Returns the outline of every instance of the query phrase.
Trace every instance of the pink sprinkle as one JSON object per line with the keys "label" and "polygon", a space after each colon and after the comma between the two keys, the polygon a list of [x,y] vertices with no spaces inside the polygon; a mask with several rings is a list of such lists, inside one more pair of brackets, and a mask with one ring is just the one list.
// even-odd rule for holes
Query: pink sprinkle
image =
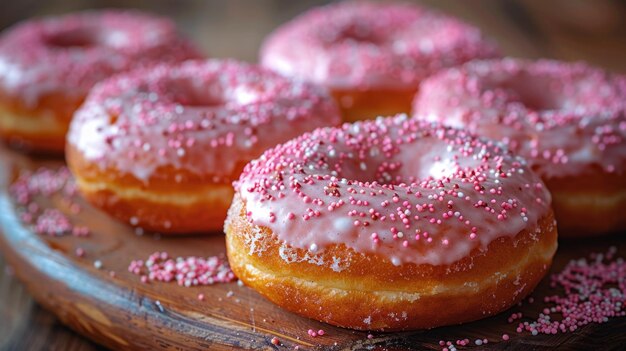
{"label": "pink sprinkle", "polygon": [[280,343],[279,339],[277,337],[273,337],[271,340],[271,343],[274,345],[279,345]]}

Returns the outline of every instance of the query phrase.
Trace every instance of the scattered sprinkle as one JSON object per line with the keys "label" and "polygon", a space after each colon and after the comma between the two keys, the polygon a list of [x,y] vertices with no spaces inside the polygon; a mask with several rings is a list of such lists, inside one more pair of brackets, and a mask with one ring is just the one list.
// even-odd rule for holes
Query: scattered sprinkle
{"label": "scattered sprinkle", "polygon": [[42,235],[55,236],[73,235],[80,237],[89,236],[89,229],[84,226],[75,225],[69,220],[69,215],[59,209],[43,208],[37,203],[37,198],[42,197],[48,198],[58,196],[62,204],[62,208],[73,215],[80,213],[81,207],[77,202],[79,197],[76,185],[67,167],[62,167],[58,169],[40,168],[33,172],[24,170],[10,187],[9,192],[18,206],[18,214],[22,222],[30,226],[34,232]]}
{"label": "scattered sprinkle", "polygon": [[161,313],[165,312],[164,311],[164,308],[159,300],[157,300],[156,299],[155,304]]}
{"label": "scattered sprinkle", "polygon": [[[617,247],[611,247],[604,253],[592,253],[589,257],[571,260],[561,271],[550,276],[550,283],[552,288],[561,292],[541,299],[546,305],[537,317],[531,318],[519,312],[512,313],[508,318],[508,323],[518,323],[515,330],[518,334],[528,333],[534,337],[541,334],[548,335],[574,332],[590,323],[606,323],[612,318],[626,317],[626,311],[624,306],[626,302],[626,263],[622,257],[616,257]],[[443,350],[453,351],[462,346],[469,346],[469,339],[459,339],[454,343],[450,341],[440,340],[439,344]],[[487,344],[489,339],[475,339],[474,344],[480,346]],[[511,341],[510,335],[505,333],[501,335],[502,342]],[[524,303],[534,303],[537,299],[529,296]]]}
{"label": "scattered sprinkle", "polygon": [[562,293],[544,297],[543,301],[548,305],[537,318],[528,322],[520,322],[517,329],[530,332],[534,335],[543,334],[552,334],[572,332],[590,323],[606,323],[612,318],[626,316],[624,305],[626,301],[626,264],[623,258],[615,258],[617,250],[614,246],[605,253],[593,253],[589,257],[570,261],[562,271],[551,276],[551,287],[561,289]]}
{"label": "scattered sprinkle", "polygon": [[128,267],[128,271],[136,275],[142,276],[142,282],[146,283],[151,281],[168,282],[176,281],[178,285],[188,287],[210,285],[218,283],[234,282],[236,278],[227,261],[223,257],[215,256],[204,258],[192,256],[184,257],[170,258],[169,254],[165,252],[155,252],[149,256],[146,261],[140,260],[133,260]]}

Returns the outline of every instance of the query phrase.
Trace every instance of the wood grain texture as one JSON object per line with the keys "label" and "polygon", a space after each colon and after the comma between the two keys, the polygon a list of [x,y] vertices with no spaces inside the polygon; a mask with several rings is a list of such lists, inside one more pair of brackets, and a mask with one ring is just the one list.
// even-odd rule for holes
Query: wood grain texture
{"label": "wood grain texture", "polygon": [[[62,325],[61,321],[70,322],[80,333],[89,333],[101,341],[123,335],[123,341],[139,346],[156,345],[162,348],[188,349],[189,345],[210,348],[225,347],[228,343],[264,349],[275,348],[268,342],[276,334],[289,350],[300,341],[303,348],[348,350],[367,349],[377,350],[438,349],[437,340],[477,336],[498,340],[504,329],[511,335],[512,328],[499,329],[506,324],[506,314],[459,327],[441,328],[432,331],[395,334],[377,334],[369,341],[364,334],[333,328],[286,313],[268,303],[249,289],[233,284],[191,289],[179,288],[173,284],[141,284],[137,278],[127,273],[126,268],[131,258],[144,258],[153,251],[165,249],[176,255],[210,255],[224,250],[220,235],[208,238],[158,239],[149,236],[137,237],[126,227],[116,223],[98,211],[88,210],[86,215],[99,230],[89,240],[71,237],[45,238],[32,235],[16,222],[10,205],[4,195],[0,214],[8,229],[0,241],[8,254],[4,259],[17,267],[19,262],[33,262],[18,270],[17,274],[31,282],[23,286],[0,259],[0,350],[96,350],[101,348]],[[586,1],[582,0],[480,0],[468,1],[446,0],[420,1],[474,23],[498,41],[506,54],[527,57],[550,57],[567,60],[585,60],[618,72],[626,72],[626,4],[617,0]],[[200,0],[52,0],[43,2],[27,1],[0,1],[0,29],[30,16],[60,13],[93,7],[135,7],[170,16],[207,52],[216,57],[234,57],[254,62],[260,42],[273,28],[311,6],[326,2],[317,0],[294,1],[286,0],[230,1]],[[589,326],[574,334],[517,338],[509,343],[488,344],[489,349],[523,350],[530,349],[597,349],[600,339],[603,349],[624,349],[626,321],[618,319],[601,326]],[[599,241],[563,242],[556,258],[554,269],[560,268],[569,258],[582,257],[592,250],[601,251],[611,244],[618,245],[623,256],[626,245],[623,240],[615,237]],[[30,159],[2,151],[1,157],[22,167],[34,167],[47,161]],[[30,290],[48,309],[69,306],[59,319],[35,304],[25,290]],[[311,340],[306,334],[308,328],[324,328],[329,335]],[[82,260],[72,255],[78,245],[86,250],[87,254]],[[94,269],[92,262],[98,258],[104,262],[103,270]],[[185,335],[169,342],[172,329]],[[121,308],[134,312],[125,316],[113,314]],[[208,296],[202,304],[195,298],[200,291]],[[109,280],[109,269],[119,273],[116,280]],[[54,199],[45,199],[47,206],[58,206]],[[546,291],[545,281],[537,291],[537,296]],[[145,340],[148,331],[155,331],[154,339]],[[8,175],[6,166],[0,166],[0,175]],[[156,298],[161,302],[163,313],[155,304]],[[229,291],[235,294],[226,298]],[[109,346],[117,345],[107,340]]]}

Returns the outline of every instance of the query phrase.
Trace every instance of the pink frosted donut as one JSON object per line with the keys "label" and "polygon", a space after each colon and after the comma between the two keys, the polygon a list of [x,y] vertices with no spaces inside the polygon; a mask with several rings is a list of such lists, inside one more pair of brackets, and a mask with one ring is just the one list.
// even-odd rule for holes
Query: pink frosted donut
{"label": "pink frosted donut", "polygon": [[79,190],[91,202],[114,216],[134,225],[169,233],[192,232],[221,229],[233,192],[231,184],[237,177],[246,163],[270,147],[318,127],[338,124],[340,119],[337,107],[324,90],[306,83],[294,81],[257,66],[234,61],[189,61],[176,65],[162,65],[117,76],[98,84],[75,115],[68,134],[67,161],[76,178]]}
{"label": "pink frosted donut", "polygon": [[555,213],[562,233],[590,234],[624,228],[626,224],[623,210],[626,205],[626,77],[609,73],[582,63],[568,63],[548,60],[530,61],[508,58],[501,60],[473,62],[439,73],[424,82],[414,102],[414,114],[417,118],[432,121],[439,121],[452,126],[468,129],[479,134],[504,141],[514,151],[527,158],[535,170],[541,175],[553,194]]}
{"label": "pink frosted donut", "polygon": [[428,328],[482,318],[508,308],[531,290],[544,274],[556,249],[556,230],[550,206],[550,196],[539,177],[529,170],[523,159],[510,155],[499,143],[478,138],[464,131],[399,116],[316,130],[270,150],[247,166],[236,184],[236,194],[225,225],[230,263],[239,278],[281,306],[301,314],[343,327],[386,330]]}
{"label": "pink frosted donut", "polygon": [[118,72],[158,62],[173,62],[202,56],[188,41],[179,37],[174,24],[170,20],[134,11],[105,10],[84,12],[23,22],[3,32],[0,38],[0,136],[11,141],[44,151],[63,151],[66,130],[73,113],[83,100],[91,87],[97,82]]}
{"label": "pink frosted donut", "polygon": [[348,120],[368,118],[400,112],[409,112],[412,98],[422,80],[433,73],[443,68],[457,65],[472,59],[494,57],[496,53],[494,46],[484,40],[478,29],[451,17],[409,4],[350,1],[313,9],[277,29],[263,44],[260,56],[263,65],[286,75],[300,77],[329,88],[340,103]]}

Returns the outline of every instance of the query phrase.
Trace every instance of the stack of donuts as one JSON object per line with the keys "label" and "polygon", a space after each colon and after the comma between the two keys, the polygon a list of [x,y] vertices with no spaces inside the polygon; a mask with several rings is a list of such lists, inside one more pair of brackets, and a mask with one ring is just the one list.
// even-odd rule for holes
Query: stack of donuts
{"label": "stack of donuts", "polygon": [[260,64],[207,58],[166,19],[133,11],[94,11],[27,21],[0,34],[0,137],[13,148],[35,153],[64,154],[84,198],[123,223],[164,234],[208,234],[224,230],[230,265],[240,280],[286,310],[338,326],[364,330],[400,330],[430,328],[476,320],[504,311],[529,294],[547,272],[557,248],[557,230],[564,237],[607,234],[626,228],[622,209],[626,204],[626,77],[581,63],[502,57],[496,45],[473,26],[439,12],[408,4],[355,1],[315,8],[273,31],[261,47]]}

